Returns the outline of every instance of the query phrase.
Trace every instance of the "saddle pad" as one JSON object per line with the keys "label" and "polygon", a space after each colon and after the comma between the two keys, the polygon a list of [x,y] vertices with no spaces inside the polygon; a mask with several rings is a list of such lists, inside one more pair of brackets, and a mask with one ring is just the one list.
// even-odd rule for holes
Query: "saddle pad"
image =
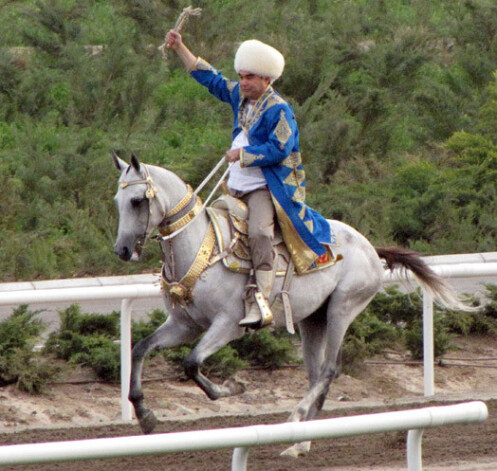
{"label": "saddle pad", "polygon": [[[248,238],[246,230],[246,221],[238,217],[228,213],[227,209],[208,207],[206,210],[213,224],[217,242],[218,253],[222,253],[227,251],[227,255],[221,259],[225,267],[234,272],[249,274],[252,268],[252,265],[248,243]],[[284,276],[290,259],[289,253],[282,241],[281,237],[275,237],[275,252],[276,276]],[[341,255],[335,256],[329,246],[325,246],[327,250],[306,273],[310,273],[330,266],[342,259]],[[237,239],[232,250],[227,250],[231,243],[236,237]]]}

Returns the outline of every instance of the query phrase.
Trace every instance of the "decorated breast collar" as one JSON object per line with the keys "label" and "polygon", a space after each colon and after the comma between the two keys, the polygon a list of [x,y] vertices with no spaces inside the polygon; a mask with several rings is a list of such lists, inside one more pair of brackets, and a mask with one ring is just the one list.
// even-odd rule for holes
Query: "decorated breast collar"
{"label": "decorated breast collar", "polygon": [[166,236],[173,233],[186,225],[198,214],[202,207],[202,199],[193,193],[192,187],[188,184],[188,192],[178,204],[170,211],[166,214],[158,229],[162,236]]}

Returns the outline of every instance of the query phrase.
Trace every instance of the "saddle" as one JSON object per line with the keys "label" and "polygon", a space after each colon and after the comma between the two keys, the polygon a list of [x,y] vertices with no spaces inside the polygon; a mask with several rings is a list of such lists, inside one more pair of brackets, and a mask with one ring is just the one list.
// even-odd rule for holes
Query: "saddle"
{"label": "saddle", "polygon": [[[253,268],[248,240],[248,208],[243,201],[229,195],[223,195],[206,208],[214,229],[216,239],[217,253],[211,260],[211,264],[221,260],[225,267],[232,272],[250,274]],[[292,278],[296,273],[290,254],[285,245],[280,230],[276,226],[273,247],[275,258],[274,268],[276,277],[284,277],[282,289],[277,295],[271,306],[275,319],[284,315],[287,329],[290,333],[294,333],[292,315],[288,293],[290,288]],[[335,256],[330,247],[326,245],[326,253],[319,258],[303,275],[329,267],[342,259],[341,255]]]}
{"label": "saddle", "polygon": [[[229,195],[223,195],[215,201],[206,209],[214,228],[217,246],[219,250],[218,258],[221,259],[226,268],[233,272],[249,274],[253,268],[248,239],[248,208],[243,201]],[[277,277],[285,276],[291,259],[278,226],[276,226],[273,247],[275,254],[275,268]],[[326,253],[319,258],[303,275],[329,267],[342,259],[341,255],[335,256],[330,247],[326,245]],[[292,273],[296,273],[295,268]]]}

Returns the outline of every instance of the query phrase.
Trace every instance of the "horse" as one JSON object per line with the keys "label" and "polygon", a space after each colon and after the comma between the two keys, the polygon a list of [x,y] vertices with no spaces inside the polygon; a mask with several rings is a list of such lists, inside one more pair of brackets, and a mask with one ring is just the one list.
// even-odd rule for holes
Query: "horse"
{"label": "horse", "polygon": [[[415,252],[397,247],[376,248],[359,232],[341,221],[329,220],[332,232],[338,237],[341,260],[325,268],[294,277],[288,292],[294,321],[298,326],[302,344],[303,358],[309,383],[307,393],[290,414],[288,421],[304,421],[313,419],[322,408],[331,383],[338,376],[340,367],[339,353],[347,329],[356,316],[363,311],[381,287],[385,270],[401,267],[412,272],[420,285],[431,293],[438,303],[449,308],[465,309],[466,305],[459,301],[454,291]],[[177,302],[175,288],[180,289],[179,283],[164,291],[163,296],[168,316],[166,321],[153,333],[133,347],[129,397],[143,433],[150,433],[154,430],[157,420],[153,412],[145,407],[141,381],[144,359],[151,350],[173,347],[196,340],[203,335],[184,361],[184,371],[204,392],[212,401],[244,392],[245,386],[231,379],[217,385],[201,373],[201,366],[207,358],[232,341],[245,335],[246,329],[238,325],[244,314],[243,294],[249,275],[230,271],[221,263],[205,263],[192,288],[188,302]],[[113,152],[113,161],[120,174],[115,200],[119,217],[118,231],[114,251],[125,262],[139,257],[143,243],[155,229],[174,237],[162,237],[161,247],[164,262],[170,277],[183,281],[191,271],[198,254],[206,252],[206,235],[209,230],[209,217],[203,208],[198,209],[199,200],[189,186],[175,173],[165,168],[141,163],[133,153],[130,165]],[[310,442],[302,442],[289,447],[283,454],[296,457],[310,451]],[[281,291],[283,281],[276,278],[271,298]]]}

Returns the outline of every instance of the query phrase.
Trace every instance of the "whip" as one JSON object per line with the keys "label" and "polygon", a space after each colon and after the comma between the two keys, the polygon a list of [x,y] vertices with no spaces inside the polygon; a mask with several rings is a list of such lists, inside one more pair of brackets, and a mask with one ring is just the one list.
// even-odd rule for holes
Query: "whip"
{"label": "whip", "polygon": [[[184,8],[182,12],[179,16],[174,26],[173,30],[179,33],[182,29],[190,17],[191,16],[196,17],[200,17],[202,9],[200,8],[194,8],[191,6],[187,6],[189,7]],[[162,52],[162,56],[163,60],[167,60],[167,49],[168,47],[165,42],[157,48]]]}
{"label": "whip", "polygon": [[[221,177],[203,204],[198,214],[187,224],[178,230],[166,236],[162,237],[163,242],[164,241],[171,239],[179,234],[190,225],[205,208],[228,174],[231,164],[230,164]],[[174,26],[173,30],[179,33],[187,22],[190,17],[200,17],[202,9],[200,8],[195,8],[189,6],[185,8],[179,16]],[[196,196],[210,180],[215,173],[219,170],[225,161],[224,156],[216,165],[209,174],[197,188],[194,192]],[[162,53],[163,60],[167,60],[167,44],[165,42],[158,48]]]}

